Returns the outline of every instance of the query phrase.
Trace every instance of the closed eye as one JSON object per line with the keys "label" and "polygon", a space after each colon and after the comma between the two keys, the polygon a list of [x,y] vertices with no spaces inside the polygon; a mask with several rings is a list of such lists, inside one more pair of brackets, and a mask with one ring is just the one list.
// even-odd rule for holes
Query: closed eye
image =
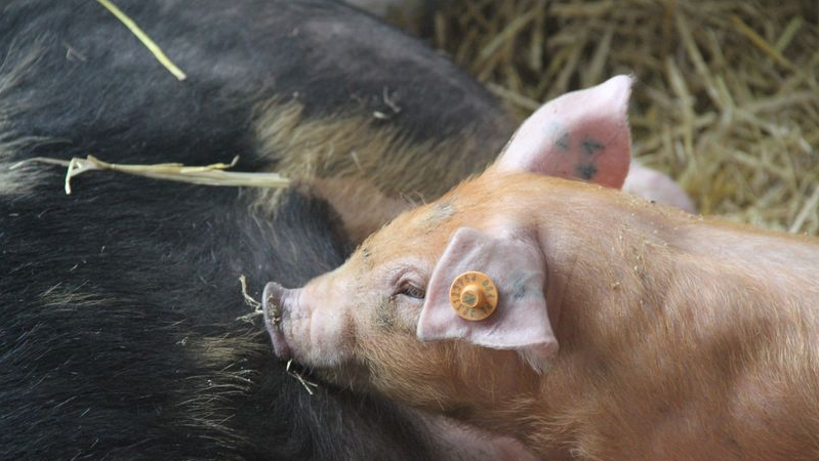
{"label": "closed eye", "polygon": [[424,289],[409,283],[405,283],[401,285],[401,286],[397,294],[420,300],[424,298],[426,294]]}

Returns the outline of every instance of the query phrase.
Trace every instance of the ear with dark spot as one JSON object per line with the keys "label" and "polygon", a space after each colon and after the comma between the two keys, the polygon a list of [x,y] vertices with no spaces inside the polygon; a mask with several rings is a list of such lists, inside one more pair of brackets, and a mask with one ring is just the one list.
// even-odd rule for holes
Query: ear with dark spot
{"label": "ear with dark spot", "polygon": [[631,151],[627,112],[632,80],[629,76],[617,76],[595,87],[566,94],[547,103],[530,116],[517,131],[493,167],[500,171],[522,171],[571,179],[581,179],[614,188],[620,188],[629,170]]}
{"label": "ear with dark spot", "polygon": [[[492,235],[470,228],[460,228],[454,234],[431,276],[424,305],[417,326],[417,336],[423,341],[450,339],[462,340],[484,347],[515,350],[538,372],[545,371],[558,348],[558,344],[549,319],[544,292],[546,265],[538,243],[533,238],[517,237],[512,233]],[[450,301],[450,287],[460,275],[471,271],[486,273],[494,283],[497,290],[497,309],[483,320],[465,320],[457,314]]]}

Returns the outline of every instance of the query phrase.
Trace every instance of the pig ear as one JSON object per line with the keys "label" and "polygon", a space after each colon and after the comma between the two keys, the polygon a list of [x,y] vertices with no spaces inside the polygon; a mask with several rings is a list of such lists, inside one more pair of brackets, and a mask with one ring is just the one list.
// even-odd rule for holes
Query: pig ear
{"label": "pig ear", "polygon": [[[558,347],[549,319],[544,292],[546,267],[541,250],[536,242],[526,238],[517,238],[512,234],[495,236],[470,228],[460,228],[454,234],[448,246],[433,271],[417,327],[417,336],[423,341],[450,339],[462,340],[488,348],[517,350],[538,372],[544,372]],[[485,273],[496,285],[498,300],[496,311],[484,320],[473,321],[461,318],[450,304],[450,287],[458,276],[471,270]]]}
{"label": "pig ear", "polygon": [[545,104],[528,118],[513,136],[494,167],[499,171],[523,171],[571,179],[581,179],[614,188],[621,188],[629,169],[630,159],[630,135],[627,117],[627,110],[632,81],[631,77],[621,75],[613,78],[595,87],[566,94]]}

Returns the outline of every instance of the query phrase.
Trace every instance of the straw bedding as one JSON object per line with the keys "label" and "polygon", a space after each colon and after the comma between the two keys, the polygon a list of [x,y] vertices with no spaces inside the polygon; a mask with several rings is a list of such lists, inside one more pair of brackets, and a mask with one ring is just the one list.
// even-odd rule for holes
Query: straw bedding
{"label": "straw bedding", "polygon": [[721,215],[729,219],[770,228],[817,235],[818,231],[818,47],[817,2],[803,1],[764,2],[736,0],[632,0],[614,1],[458,0],[444,3],[436,10],[427,38],[480,80],[505,101],[517,116],[523,118],[542,102],[570,90],[595,84],[616,73],[633,73],[637,80],[630,112],[634,152],[644,163],[671,174],[691,195],[704,215]]}

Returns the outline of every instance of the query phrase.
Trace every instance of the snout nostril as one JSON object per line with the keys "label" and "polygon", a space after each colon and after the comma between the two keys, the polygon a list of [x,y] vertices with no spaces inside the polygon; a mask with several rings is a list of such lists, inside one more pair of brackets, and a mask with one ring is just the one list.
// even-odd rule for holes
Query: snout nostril
{"label": "snout nostril", "polygon": [[271,282],[265,286],[263,293],[263,309],[266,322],[278,327],[281,322],[282,307],[285,290],[279,283]]}
{"label": "snout nostril", "polygon": [[264,315],[266,329],[270,336],[275,353],[282,359],[289,359],[291,355],[289,346],[285,337],[285,333],[282,329],[283,317],[286,313],[285,309],[290,309],[286,305],[288,294],[291,290],[284,289],[279,283],[272,282],[267,284],[263,291],[262,308]]}

